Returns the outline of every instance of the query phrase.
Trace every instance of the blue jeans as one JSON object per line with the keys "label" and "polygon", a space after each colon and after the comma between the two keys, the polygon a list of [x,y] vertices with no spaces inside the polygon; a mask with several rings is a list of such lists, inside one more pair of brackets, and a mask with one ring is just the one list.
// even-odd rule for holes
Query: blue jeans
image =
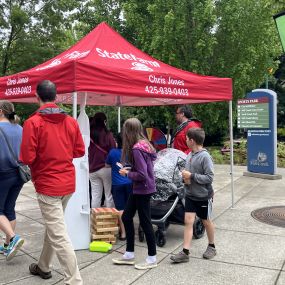
{"label": "blue jeans", "polygon": [[1,173],[0,182],[0,215],[2,215],[6,216],[9,221],[12,221],[16,219],[15,211],[15,207],[16,201],[21,190],[23,186],[23,183],[20,177],[17,168],[17,170],[11,172],[5,173]]}
{"label": "blue jeans", "polygon": [[113,198],[115,205],[116,209],[120,211],[124,210],[130,194],[132,193],[132,184],[122,184],[120,185],[112,185],[112,192]]}

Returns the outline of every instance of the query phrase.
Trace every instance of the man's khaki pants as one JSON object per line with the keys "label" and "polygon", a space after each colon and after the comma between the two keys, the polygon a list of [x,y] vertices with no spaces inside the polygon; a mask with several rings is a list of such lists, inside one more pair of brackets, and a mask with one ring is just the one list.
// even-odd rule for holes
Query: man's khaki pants
{"label": "man's khaki pants", "polygon": [[50,267],[53,256],[56,255],[64,272],[65,277],[64,282],[65,284],[76,285],[83,284],[78,267],[75,253],[67,233],[64,218],[64,211],[71,196],[72,195],[60,196],[49,196],[37,193],[38,202],[46,227],[43,248],[39,260],[38,265],[41,270],[45,272],[50,271]]}

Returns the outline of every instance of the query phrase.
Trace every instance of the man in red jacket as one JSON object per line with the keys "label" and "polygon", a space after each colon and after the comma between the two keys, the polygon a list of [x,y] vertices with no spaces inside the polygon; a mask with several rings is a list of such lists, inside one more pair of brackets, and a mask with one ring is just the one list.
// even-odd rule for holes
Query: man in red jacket
{"label": "man in red jacket", "polygon": [[203,124],[199,120],[192,118],[192,111],[190,107],[191,106],[182,105],[184,106],[179,106],[176,110],[176,121],[179,125],[175,132],[173,136],[172,141],[173,148],[180,150],[187,154],[192,151],[190,150],[186,143],[186,134],[189,128],[201,128]]}
{"label": "man in red jacket", "polygon": [[59,261],[63,269],[65,278],[65,284],[83,284],[78,267],[76,256],[67,233],[64,220],[64,211],[70,198],[75,191],[75,170],[72,160],[84,155],[85,151],[84,143],[76,120],[69,116],[54,103],[56,96],[56,85],[47,79],[38,84],[36,94],[40,107],[25,123],[23,129],[23,134],[21,147],[20,160],[31,167],[32,178],[37,194],[38,201],[46,227],[43,248],[38,263],[32,263],[29,268],[31,274],[39,276],[44,279],[52,278],[50,267],[53,255],[56,254]]}

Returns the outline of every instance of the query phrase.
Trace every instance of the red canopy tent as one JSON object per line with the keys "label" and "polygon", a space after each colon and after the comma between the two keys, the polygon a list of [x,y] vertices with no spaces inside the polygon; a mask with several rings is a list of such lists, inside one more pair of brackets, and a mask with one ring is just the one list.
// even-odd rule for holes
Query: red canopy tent
{"label": "red canopy tent", "polygon": [[87,105],[129,106],[166,105],[176,104],[199,103],[218,101],[230,101],[232,97],[232,82],[230,78],[220,78],[209,76],[202,76],[175,68],[155,59],[141,51],[129,43],[109,26],[103,22],[68,50],[53,58],[31,69],[13,75],[0,78],[0,99],[5,99],[17,102],[35,102],[35,89],[38,82],[45,79],[49,79],[57,85],[58,101],[64,103],[72,103],[72,94],[76,91],[78,96],[83,94],[87,95]]}
{"label": "red canopy tent", "polygon": [[[175,68],[153,58],[133,46],[105,23],[101,23],[86,36],[68,50],[53,58],[31,69],[12,75],[0,78],[0,98],[16,102],[24,102],[29,103],[36,102],[35,91],[39,81],[47,79],[53,81],[57,87],[57,101],[63,103],[73,103],[73,115],[77,118],[77,97],[81,97],[81,112],[78,119],[87,148],[89,144],[89,121],[84,109],[85,105],[130,106],[144,106],[201,103],[220,101],[229,101],[230,111],[229,115],[230,123],[231,151],[232,207],[233,205],[233,174],[232,121],[232,80],[228,78],[220,78],[209,76],[202,76]],[[75,241],[78,237],[77,227],[71,235],[76,249],[87,248],[85,239],[89,240],[89,232],[84,230],[89,220],[81,217],[89,214],[88,189],[88,160],[85,156],[82,162],[77,162],[76,169],[78,173],[77,180],[79,185],[73,198],[69,203],[69,211],[68,218],[71,225],[78,221],[77,225],[82,225],[83,229],[78,230],[85,233],[80,241]]]}
{"label": "red canopy tent", "polygon": [[[81,97],[82,105],[133,106],[145,106],[202,103],[222,101],[229,101],[229,116],[231,147],[231,175],[233,174],[233,156],[232,99],[232,80],[228,78],[221,78],[210,76],[204,76],[181,70],[166,64],[153,58],[135,47],[127,41],[109,26],[104,21],[72,47],[59,55],[31,69],[10,76],[0,77],[0,100],[5,99],[15,102],[25,102],[29,103],[36,102],[35,91],[38,82],[45,79],[53,81],[57,86],[57,101],[62,103],[73,104],[73,116],[77,117],[77,97]],[[231,176],[232,184],[233,193],[233,176]],[[118,120],[120,123],[120,111]]]}

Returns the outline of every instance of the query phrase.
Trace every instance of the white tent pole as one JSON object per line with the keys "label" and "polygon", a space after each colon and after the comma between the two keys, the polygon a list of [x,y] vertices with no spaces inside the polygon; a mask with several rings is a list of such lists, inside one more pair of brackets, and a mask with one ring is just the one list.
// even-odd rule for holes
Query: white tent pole
{"label": "white tent pole", "polygon": [[122,132],[121,131],[121,108],[119,105],[118,110],[118,133]]}
{"label": "white tent pole", "polygon": [[232,208],[234,207],[234,188],[233,171],[234,160],[233,151],[233,129],[232,112],[232,101],[229,101],[229,115],[230,137],[230,166],[231,184]]}
{"label": "white tent pole", "polygon": [[77,119],[77,92],[73,92],[73,118],[76,119]]}

